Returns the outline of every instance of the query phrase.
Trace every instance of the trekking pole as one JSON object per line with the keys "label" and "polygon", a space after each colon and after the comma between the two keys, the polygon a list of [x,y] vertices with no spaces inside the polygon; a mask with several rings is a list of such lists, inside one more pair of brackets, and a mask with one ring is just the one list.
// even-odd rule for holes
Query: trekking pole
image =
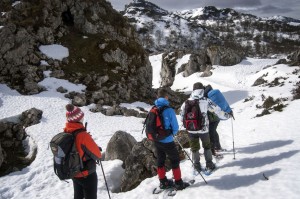
{"label": "trekking pole", "polygon": [[[185,153],[188,158],[192,163],[193,167],[194,167],[194,166],[193,162],[188,154],[184,149],[183,147],[175,136],[173,134],[174,139],[177,141],[181,148]],[[201,176],[205,183],[208,184],[207,182],[201,173],[201,172],[196,169],[195,169]]]}
{"label": "trekking pole", "polygon": [[103,167],[102,162],[103,161],[99,160],[102,171],[104,177],[105,183],[107,190],[109,198],[110,199],[111,199],[110,194],[107,183],[106,177],[105,176]]}
{"label": "trekking pole", "polygon": [[233,119],[231,118],[232,132],[233,146],[233,150],[234,158],[232,159],[235,159],[235,152],[234,141],[234,137],[233,124]]}

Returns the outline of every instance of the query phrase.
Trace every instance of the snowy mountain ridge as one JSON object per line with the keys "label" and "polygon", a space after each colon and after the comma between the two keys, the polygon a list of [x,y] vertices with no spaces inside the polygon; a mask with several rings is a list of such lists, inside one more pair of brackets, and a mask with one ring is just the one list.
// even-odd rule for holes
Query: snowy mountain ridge
{"label": "snowy mountain ridge", "polygon": [[161,8],[154,4],[143,0],[137,0],[126,6],[124,11],[121,12],[137,30],[145,48],[152,52],[164,52],[169,50],[184,49],[187,51],[194,51],[213,44],[222,44],[229,47],[240,48],[247,53],[248,56],[262,56],[266,57],[270,54],[286,54],[298,49],[300,37],[300,20],[290,18],[281,16],[277,16],[266,18],[262,18],[249,14],[241,13],[229,8],[219,9],[213,6],[209,6],[187,10],[171,12]]}

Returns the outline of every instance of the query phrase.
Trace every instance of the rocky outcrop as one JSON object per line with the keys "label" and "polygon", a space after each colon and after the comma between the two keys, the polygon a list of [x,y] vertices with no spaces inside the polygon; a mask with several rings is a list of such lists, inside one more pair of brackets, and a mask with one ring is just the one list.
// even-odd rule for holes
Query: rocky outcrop
{"label": "rocky outcrop", "polygon": [[1,167],[1,166],[4,160],[6,154],[5,154],[3,149],[2,151],[1,142],[0,144],[0,169]]}
{"label": "rocky outcrop", "polygon": [[296,51],[290,54],[287,58],[290,60],[289,63],[291,66],[300,66],[300,50],[299,50],[297,51]]}
{"label": "rocky outcrop", "polygon": [[[85,0],[55,0],[51,1],[41,0],[24,0],[11,7],[11,1],[2,2],[4,10],[0,18],[0,81],[24,94],[35,94],[44,90],[38,83],[44,78],[43,70],[52,70],[51,76],[70,80],[75,83],[82,83],[88,87],[83,94],[69,95],[74,104],[82,106],[92,103],[101,104],[113,104],[113,102],[136,100],[148,96],[151,91],[152,70],[147,54],[141,45],[133,27],[129,25],[125,18],[112,8],[109,2],[102,0],[95,1]],[[39,45],[60,44],[69,49],[69,57],[59,60],[55,60],[39,52]],[[45,60],[49,64],[40,66],[41,60]]]}
{"label": "rocky outcrop", "polygon": [[89,110],[91,111],[94,112],[100,112],[105,115],[110,116],[116,115],[131,116],[142,118],[146,118],[146,117],[148,113],[146,110],[140,107],[136,107],[140,110],[128,109],[125,107],[121,107],[117,105],[114,105],[111,107],[104,108],[103,106],[99,106],[99,105],[93,108]]}
{"label": "rocky outcrop", "polygon": [[[39,123],[42,116],[42,111],[35,108],[31,109],[26,111],[21,114],[21,115],[13,117],[2,119],[0,121],[0,176],[5,175],[9,173],[20,169],[28,165],[35,159],[35,155],[30,157],[26,158],[27,154],[24,149],[22,142],[27,136],[25,129],[27,127]],[[36,149],[33,154],[37,153]]]}
{"label": "rocky outcrop", "polygon": [[[211,63],[209,58],[203,50],[201,52],[201,50],[196,54],[191,54],[188,63],[182,66],[181,69],[183,72],[183,76],[186,77],[190,76],[191,75],[196,72],[202,72],[206,71],[207,67],[211,65]],[[178,74],[180,71],[179,69]]]}
{"label": "rocky outcrop", "polygon": [[219,46],[211,46],[207,48],[207,56],[208,56],[210,60],[212,65],[216,65],[229,66],[234,65],[241,62],[244,57],[244,55],[236,50],[231,49],[227,47]]}
{"label": "rocky outcrop", "polygon": [[127,133],[123,131],[117,131],[112,137],[108,143],[105,155],[105,160],[110,160],[119,159],[123,161],[124,164],[126,159],[129,155],[133,147],[137,142],[134,137]]}
{"label": "rocky outcrop", "polygon": [[177,59],[182,58],[182,57],[184,54],[183,52],[179,51],[174,51],[176,52],[164,53],[162,56],[162,66],[160,75],[161,77],[161,87],[168,87],[172,86],[173,83],[175,78],[176,73],[176,69]]}
{"label": "rocky outcrop", "polygon": [[181,59],[183,56],[189,54],[183,51],[176,51],[168,53],[164,53],[162,57],[161,76],[161,87],[168,87],[172,86],[175,78],[175,74],[182,73],[183,77],[187,77],[197,72],[203,72],[201,76],[206,77],[212,75],[211,68],[212,70],[212,65],[216,65],[229,66],[237,64],[241,62],[244,57],[244,55],[236,50],[235,50],[221,46],[211,46],[203,50],[199,50],[195,53],[191,53],[188,62],[183,64],[179,67],[178,59]]}
{"label": "rocky outcrop", "polygon": [[120,188],[122,192],[125,192],[131,190],[137,186],[145,179],[153,176],[157,174],[156,169],[156,161],[157,153],[155,149],[154,144],[153,142],[143,138],[142,142],[138,142],[133,148],[130,154],[127,158],[125,162],[126,168],[125,166],[125,171],[122,177],[121,182],[121,186]]}

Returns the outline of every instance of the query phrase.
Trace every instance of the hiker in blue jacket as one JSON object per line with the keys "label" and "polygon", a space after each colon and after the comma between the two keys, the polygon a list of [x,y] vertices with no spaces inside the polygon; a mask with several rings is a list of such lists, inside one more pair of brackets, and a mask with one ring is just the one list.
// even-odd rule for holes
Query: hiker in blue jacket
{"label": "hiker in blue jacket", "polygon": [[[164,109],[162,113],[163,124],[165,129],[172,129],[172,134],[162,140],[156,141],[154,143],[157,150],[157,171],[160,182],[160,188],[165,189],[174,186],[177,190],[181,190],[185,188],[190,184],[182,181],[181,177],[180,162],[179,153],[177,149],[174,141],[173,136],[177,134],[179,128],[175,112],[169,105],[167,89],[158,89],[158,98],[155,102],[155,104],[158,108],[162,108],[167,105],[169,108]],[[171,163],[172,170],[175,182],[174,185],[173,180],[167,179],[166,176],[165,163],[166,157],[167,155]]]}
{"label": "hiker in blue jacket", "polygon": [[[217,128],[220,121],[219,117],[215,114],[211,112],[208,112],[209,126],[209,136],[210,136],[212,155],[217,155],[216,151],[221,151],[223,150],[220,143],[219,136],[218,131],[217,133]],[[215,89],[213,89],[211,85],[207,85],[205,88],[204,93],[204,97],[211,99],[214,102],[218,105],[219,105],[222,110],[227,113],[233,118],[234,118],[233,113],[231,108],[222,94],[219,90]]]}

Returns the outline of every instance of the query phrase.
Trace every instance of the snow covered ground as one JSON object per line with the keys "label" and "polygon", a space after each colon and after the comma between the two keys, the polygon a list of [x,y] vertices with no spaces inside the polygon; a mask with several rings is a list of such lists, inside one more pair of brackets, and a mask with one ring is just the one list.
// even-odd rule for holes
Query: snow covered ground
{"label": "snow covered ground", "polygon": [[[291,90],[296,81],[299,81],[298,75],[291,73],[297,68],[284,65],[274,65],[277,60],[273,59],[253,59],[247,58],[237,65],[228,67],[214,65],[213,76],[205,78],[200,77],[201,73],[197,73],[185,78],[181,74],[177,74],[172,89],[191,93],[193,83],[200,81],[205,84],[210,84],[215,88],[220,89],[228,100],[234,111],[235,121],[229,120],[220,122],[218,130],[223,148],[232,149],[234,140],[236,150],[235,159],[233,154],[227,154],[217,164],[219,168],[213,175],[206,177],[207,185],[200,176],[193,176],[193,171],[190,160],[181,161],[182,176],[184,180],[196,179],[196,183],[183,191],[178,191],[174,198],[208,198],[212,199],[227,198],[284,198],[295,199],[300,197],[300,162],[300,100],[291,101]],[[27,128],[27,132],[30,137],[31,145],[38,148],[37,157],[31,165],[21,171],[15,172],[0,178],[0,199],[64,199],[73,197],[72,183],[67,183],[59,180],[53,171],[52,162],[52,154],[49,148],[49,142],[53,136],[63,129],[65,121],[65,105],[71,101],[55,91],[60,85],[71,91],[80,91],[84,89],[84,85],[75,85],[67,81],[49,77],[49,71],[45,78],[40,84],[45,86],[48,90],[39,94],[30,96],[24,96],[0,83],[0,119],[16,115],[28,109],[35,107],[43,111],[43,117],[40,123]],[[90,106],[82,107],[85,113],[85,119],[88,123],[88,128],[97,144],[105,150],[106,146],[114,132],[121,130],[128,132],[139,141],[145,137],[141,133],[143,127],[142,123],[144,119],[132,117],[114,116],[106,116],[100,113],[93,113],[89,111]],[[159,195],[152,195],[152,189],[158,185],[158,177],[154,176],[143,181],[138,187],[131,191],[123,193],[110,193],[113,199],[135,198],[140,199],[170,198],[163,193]],[[120,160],[103,161],[104,170],[110,190],[115,190],[118,186],[123,171]],[[283,103],[289,105],[280,112],[272,112],[272,114],[261,117],[254,117],[263,111],[255,106],[262,106],[262,95],[289,99]],[[262,86],[252,87],[255,80],[263,75],[270,82],[277,77],[285,77],[284,85],[274,87]],[[101,169],[98,166],[98,198],[108,198],[105,184]],[[156,71],[152,86],[158,87],[160,80],[158,76],[161,57],[151,57],[152,64]],[[144,107],[147,111],[152,106],[141,102],[131,104],[123,103],[122,106],[131,107]],[[243,101],[250,96],[254,99],[246,102]],[[171,172],[167,172],[168,177],[172,177]],[[263,174],[267,176],[269,180],[264,179]]]}

